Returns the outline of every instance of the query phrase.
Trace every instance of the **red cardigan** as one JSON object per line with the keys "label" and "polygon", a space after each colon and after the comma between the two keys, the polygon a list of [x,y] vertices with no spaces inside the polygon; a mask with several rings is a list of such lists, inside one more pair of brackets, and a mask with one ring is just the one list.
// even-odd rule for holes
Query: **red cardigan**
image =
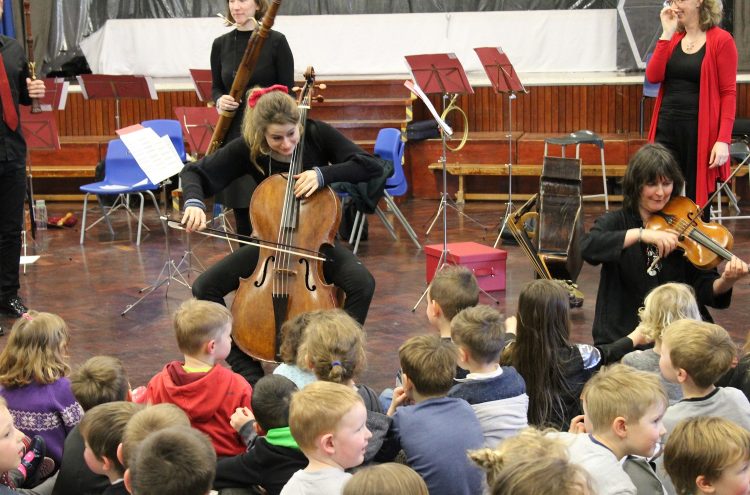
{"label": "red cardigan", "polygon": [[[715,188],[716,178],[727,177],[730,169],[729,163],[717,168],[709,169],[708,165],[711,151],[717,141],[731,144],[731,134],[736,112],[736,79],[738,59],[737,50],[732,36],[726,31],[718,27],[712,27],[706,33],[706,53],[701,67],[698,118],[698,129],[696,203],[701,206],[705,204],[709,195]],[[659,83],[664,80],[667,63],[675,47],[684,37],[686,33],[677,33],[669,41],[660,39],[646,69],[646,78],[653,83]],[[664,91],[662,84],[655,104],[648,137],[649,142],[654,142],[659,113]]]}

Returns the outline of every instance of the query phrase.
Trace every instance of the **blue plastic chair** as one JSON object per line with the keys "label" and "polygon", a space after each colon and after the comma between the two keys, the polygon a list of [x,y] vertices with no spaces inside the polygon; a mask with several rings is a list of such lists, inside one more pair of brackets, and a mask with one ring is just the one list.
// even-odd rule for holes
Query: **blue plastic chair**
{"label": "blue plastic chair", "polygon": [[[141,231],[143,226],[144,192],[150,196],[160,217],[161,215],[159,206],[153,191],[158,190],[160,186],[151,183],[121,140],[116,139],[109,142],[105,162],[105,177],[102,181],[81,186],[80,190],[85,193],[82,218],[80,244],[84,243],[85,232],[104,219],[113,237],[115,235],[111,223],[109,215],[117,209],[124,208],[129,215],[135,216],[129,207],[128,196],[136,193],[140,198],[140,209],[138,217],[137,245],[141,244]],[[102,210],[103,216],[87,227],[86,223],[87,213],[87,203],[89,194],[95,194]],[[113,195],[117,193],[117,198],[111,207],[104,207],[100,195]]]}
{"label": "blue plastic chair", "polygon": [[[402,139],[402,134],[399,129],[391,128],[384,128],[379,131],[374,148],[374,153],[384,159],[392,161],[394,169],[393,173],[386,181],[384,193],[384,199],[389,208],[400,222],[417,248],[421,249],[421,245],[415,232],[392,198],[405,195],[408,190],[408,185],[403,168],[403,160],[405,145]],[[388,221],[383,212],[378,205],[375,212],[389,231],[392,237],[396,238],[392,224]]]}
{"label": "blue plastic chair", "polygon": [[[660,89],[660,83],[650,83],[644,74],[643,93],[640,103],[640,114],[639,125],[640,137],[643,137],[644,125],[644,107],[646,98],[653,98],[657,97]],[[652,53],[648,53],[645,58],[646,66],[652,57]]]}
{"label": "blue plastic chair", "polygon": [[153,129],[159,136],[169,136],[180,158],[184,163],[186,160],[186,154],[181,124],[178,120],[166,119],[158,119],[154,120],[149,120],[141,122],[142,126]]}

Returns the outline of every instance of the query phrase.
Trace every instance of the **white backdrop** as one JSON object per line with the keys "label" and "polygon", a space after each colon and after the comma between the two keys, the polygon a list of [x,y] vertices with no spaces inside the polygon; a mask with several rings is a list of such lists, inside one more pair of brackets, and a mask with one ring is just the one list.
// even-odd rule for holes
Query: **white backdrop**
{"label": "white backdrop", "polygon": [[[563,73],[616,71],[616,9],[602,10],[514,11],[461,13],[298,16],[277,16],[274,28],[287,37],[295,59],[295,72],[300,75],[308,65],[313,65],[320,76],[402,77],[408,74],[403,55],[455,52],[472,79],[482,78],[484,73],[472,48],[486,46],[501,46],[519,73]],[[149,19],[111,20],[101,29],[80,43],[93,72],[99,74],[133,74],[164,78],[188,78],[188,68],[210,68],[209,58],[212,39],[228,31],[217,18],[182,18],[178,19]]]}

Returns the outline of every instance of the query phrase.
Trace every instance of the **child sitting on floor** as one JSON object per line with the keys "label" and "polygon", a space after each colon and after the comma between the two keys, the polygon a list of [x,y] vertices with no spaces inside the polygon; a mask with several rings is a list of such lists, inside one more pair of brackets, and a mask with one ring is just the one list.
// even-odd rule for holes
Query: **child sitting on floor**
{"label": "child sitting on floor", "polygon": [[375,391],[366,385],[355,382],[355,378],[366,368],[365,333],[355,320],[342,310],[325,310],[310,313],[304,340],[300,348],[300,362],[305,362],[319,380],[344,384],[356,390],[362,398],[368,414],[367,425],[372,434],[364,462],[370,462],[380,448],[388,431],[390,421],[381,408],[381,404]]}
{"label": "child sitting on floor", "polygon": [[385,463],[364,468],[357,471],[344,487],[343,495],[429,495],[425,482],[414,470],[402,464],[394,463]]}
{"label": "child sitting on floor", "polygon": [[207,436],[192,427],[179,426],[168,428],[149,434],[138,448],[130,469],[125,479],[126,484],[133,495],[208,495],[213,481],[216,467],[216,455],[213,447]]}
{"label": "child sitting on floor", "polygon": [[[75,397],[85,412],[100,404],[127,400],[129,396],[129,385],[126,373],[122,363],[119,359],[109,356],[93,356],[71,374],[71,388]],[[53,491],[51,495],[66,495],[72,493],[85,494],[101,493],[111,484],[107,476],[94,473],[88,467],[83,457],[85,445],[77,424],[65,439],[62,462]]]}
{"label": "child sitting on floor", "polygon": [[229,456],[241,454],[245,449],[245,445],[230,424],[228,419],[238,407],[250,407],[252,388],[243,377],[222,366],[218,361],[227,358],[231,345],[232,314],[225,306],[213,302],[191,299],[182,303],[175,313],[173,320],[178,347],[184,355],[184,362],[174,361],[166,365],[162,371],[151,379],[146,390],[146,401],[153,404],[172,403],[184,410],[190,418],[193,426],[209,436],[219,456]]}
{"label": "child sitting on floor", "polygon": [[644,306],[639,313],[640,323],[638,327],[646,339],[654,342],[654,347],[650,349],[633,351],[625,355],[622,359],[622,363],[644,371],[656,373],[662,378],[662,383],[667,391],[671,405],[683,398],[679,384],[669,382],[662,377],[659,368],[659,361],[661,353],[662,336],[664,328],[674,321],[681,319],[701,320],[701,315],[692,287],[688,285],[679,283],[666,283],[655,288],[645,297]]}
{"label": "child sitting on floor", "polygon": [[289,421],[291,433],[309,462],[306,468],[295,473],[281,491],[281,495],[340,495],[345,484],[352,476],[344,471],[357,466],[363,462],[367,444],[371,435],[366,426],[367,413],[361,397],[351,387],[331,382],[317,381],[292,395]]}
{"label": "child sitting on floor", "polygon": [[268,495],[277,495],[295,472],[305,467],[308,461],[291,435],[289,424],[289,408],[292,394],[298,390],[295,384],[286,377],[279,375],[266,375],[257,382],[253,392],[252,403],[252,416],[248,416],[249,410],[243,411],[243,417],[246,421],[240,426],[240,432],[243,437],[250,436],[243,433],[247,430],[254,430],[249,443],[248,451],[238,456],[218,460],[214,489],[258,486],[262,487]]}
{"label": "child sitting on floor", "polygon": [[722,495],[750,494],[750,432],[731,421],[717,417],[692,417],[682,421],[675,426],[666,444],[664,454],[664,465],[678,495],[699,495],[703,494]]}
{"label": "child sitting on floor", "polygon": [[436,335],[423,335],[410,338],[399,348],[399,357],[403,374],[403,386],[395,389],[388,415],[393,417],[388,439],[377,459],[385,461],[392,460],[398,451],[403,449],[408,465],[423,477],[431,495],[474,495],[482,492],[482,472],[467,458],[467,451],[482,447],[484,440],[481,426],[472,408],[465,400],[445,396],[452,386],[458,353],[454,344],[443,340]]}
{"label": "child sitting on floor", "polygon": [[111,485],[103,491],[101,495],[127,495],[128,491],[123,483],[124,467],[117,457],[117,449],[122,441],[124,432],[128,422],[144,406],[130,402],[117,401],[101,404],[91,409],[84,417],[80,425],[80,431],[84,440],[85,448],[83,455],[85,461],[90,470],[97,474],[107,476]]}
{"label": "child sitting on floor", "polygon": [[67,348],[69,340],[69,330],[63,319],[55,314],[37,312],[32,310],[22,316],[14,324],[7,342],[0,356],[0,395],[6,399],[9,410],[20,430],[30,437],[40,435],[45,441],[47,454],[60,466],[65,438],[82,418],[84,412],[73,395],[69,378],[70,368],[67,362]]}
{"label": "child sitting on floor", "polygon": [[448,393],[448,397],[462,398],[472,406],[482,427],[486,446],[493,447],[506,438],[513,435],[527,425],[528,397],[525,392],[525,384],[523,379],[513,367],[499,365],[498,360],[504,345],[504,319],[498,311],[486,305],[479,305],[462,310],[451,321],[452,338],[458,349],[458,365],[469,372],[465,379],[457,379],[458,383],[452,387]]}
{"label": "child sitting on floor", "polygon": [[301,344],[304,339],[304,334],[307,326],[310,320],[310,312],[305,312],[283,323],[281,329],[281,345],[279,351],[283,362],[275,368],[273,373],[287,377],[294,382],[298,389],[302,389],[308,384],[316,380],[315,375],[305,367],[298,366],[298,351]]}
{"label": "child sitting on floor", "polygon": [[[736,346],[727,332],[720,326],[706,322],[690,320],[679,320],[667,326],[663,333],[662,352],[659,363],[662,374],[668,381],[679,384],[683,393],[683,399],[668,408],[664,417],[667,439],[678,422],[686,418],[697,416],[715,416],[731,420],[746,429],[750,429],[750,403],[742,392],[730,387],[717,387],[713,384],[729,370],[737,354]],[[657,472],[669,493],[673,490],[661,458],[657,460]]]}

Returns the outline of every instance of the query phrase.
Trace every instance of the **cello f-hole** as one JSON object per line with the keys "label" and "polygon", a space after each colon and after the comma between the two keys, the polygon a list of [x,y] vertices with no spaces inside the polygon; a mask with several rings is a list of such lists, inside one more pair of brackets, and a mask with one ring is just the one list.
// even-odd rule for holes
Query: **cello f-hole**
{"label": "cello f-hole", "polygon": [[254,283],[255,287],[261,287],[264,283],[268,270],[268,266],[271,262],[275,261],[275,256],[269,256],[264,263],[264,265],[263,270],[261,274],[262,276],[260,280],[256,280]]}
{"label": "cello f-hole", "polygon": [[299,263],[305,265],[305,283],[307,290],[311,291],[315,291],[317,289],[315,283],[311,283],[312,277],[310,267],[310,263],[303,258],[299,258]]}

